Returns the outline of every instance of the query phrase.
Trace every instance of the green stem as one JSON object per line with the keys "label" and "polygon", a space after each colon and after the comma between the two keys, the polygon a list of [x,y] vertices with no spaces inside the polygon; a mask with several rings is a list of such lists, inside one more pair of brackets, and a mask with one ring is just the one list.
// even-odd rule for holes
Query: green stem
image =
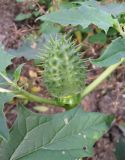
{"label": "green stem", "polygon": [[20,94],[21,95],[31,102],[35,102],[47,104],[58,106],[62,106],[58,101],[51,99],[49,99],[37,96],[30,93],[22,89],[18,88],[16,88],[17,92],[16,90],[17,94]]}
{"label": "green stem", "polygon": [[125,35],[125,33],[122,28],[117,19],[114,24],[115,29],[119,32],[122,37],[124,37]]}
{"label": "green stem", "polygon": [[122,60],[121,58],[121,61],[117,63],[112,65],[105,70],[101,75],[88,86],[87,86],[81,94],[81,97],[84,97],[94,90],[101,82],[102,84],[102,81],[106,79],[120,64],[122,64],[125,59],[124,57]]}
{"label": "green stem", "polygon": [[[14,83],[6,76],[2,73],[0,71],[0,75],[8,82],[10,86],[14,88],[15,89],[11,91],[14,93],[16,93],[14,94],[18,96],[16,97],[22,96],[20,97],[25,98],[30,101],[35,102],[48,104],[58,106],[62,106],[58,101],[51,99],[43,98],[32,94],[26,91],[20,87],[18,86]],[[4,89],[4,90],[2,88],[2,91],[7,91],[6,92],[8,91]]]}

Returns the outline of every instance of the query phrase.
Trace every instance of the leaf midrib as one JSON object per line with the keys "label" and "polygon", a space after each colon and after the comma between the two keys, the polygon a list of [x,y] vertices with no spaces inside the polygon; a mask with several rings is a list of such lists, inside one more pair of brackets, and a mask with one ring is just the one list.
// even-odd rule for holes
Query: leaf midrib
{"label": "leaf midrib", "polygon": [[[55,137],[57,136],[58,133],[65,128],[66,125],[63,126],[63,128],[61,127],[61,129],[59,129],[59,132],[57,132],[50,142],[41,147],[40,147],[35,150],[33,150],[33,151],[29,152],[21,156],[16,158],[15,160],[21,159],[20,158],[26,157],[27,155],[31,154],[41,149],[45,149],[45,150],[51,150],[51,149],[47,149],[46,146],[50,145],[53,141],[52,140],[55,139]],[[73,118],[77,115],[76,113],[79,112],[78,111],[75,113],[74,116],[72,116],[72,118],[70,119],[69,124]],[[69,136],[65,136],[65,137],[58,139],[58,141],[61,140]],[[34,129],[37,128],[38,126],[29,131],[35,130]],[[49,121],[48,122],[46,122],[41,125],[44,125],[45,123],[49,123]],[[76,135],[76,134],[72,134],[72,136]],[[98,120],[99,118],[96,119],[95,121]],[[24,139],[27,134],[26,134],[23,139]],[[16,152],[17,148],[13,154]],[[52,151],[57,151],[57,150],[52,150]],[[13,158],[13,155],[10,157]],[[89,126],[90,128],[94,126],[91,126],[91,127]],[[10,160],[14,160],[14,159],[10,159]],[[18,146],[21,145],[19,144]],[[73,149],[76,150],[76,149]],[[69,150],[67,149],[67,150]],[[100,117],[101,118],[101,117]],[[87,129],[87,128],[86,128]],[[58,150],[59,151],[59,150]]]}

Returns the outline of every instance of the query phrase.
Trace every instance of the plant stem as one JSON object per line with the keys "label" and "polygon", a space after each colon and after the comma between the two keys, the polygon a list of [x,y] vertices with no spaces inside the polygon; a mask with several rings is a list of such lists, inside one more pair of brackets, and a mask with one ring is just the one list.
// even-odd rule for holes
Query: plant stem
{"label": "plant stem", "polygon": [[24,97],[31,102],[35,102],[47,104],[58,106],[62,106],[58,101],[51,99],[49,99],[37,96],[30,93],[22,89],[18,88],[18,90],[16,87],[17,91],[15,91],[19,94],[20,94]]}
{"label": "plant stem", "polygon": [[32,94],[26,91],[20,87],[12,81],[6,76],[2,73],[0,71],[0,76],[1,76],[8,82],[10,86],[14,88],[15,89],[11,91],[1,88],[0,88],[3,93],[3,91],[6,92],[4,91],[9,92],[11,92],[16,93],[14,94],[18,96],[16,97],[20,97],[25,98],[30,101],[35,102],[49,104],[57,106],[62,106],[59,102],[53,99],[49,99],[40,97]]}
{"label": "plant stem", "polygon": [[118,21],[116,20],[114,25],[115,29],[119,32],[122,37],[124,37],[125,35],[125,33],[122,28]]}
{"label": "plant stem", "polygon": [[11,85],[14,83],[6,76],[1,72],[0,71],[0,76],[4,78],[2,79],[4,79]]}
{"label": "plant stem", "polygon": [[117,63],[112,65],[105,70],[101,75],[88,86],[87,86],[81,94],[81,96],[82,98],[89,94],[91,92],[104,80],[114,71],[117,67],[125,61],[125,58],[124,58],[122,59],[121,60],[121,61]]}

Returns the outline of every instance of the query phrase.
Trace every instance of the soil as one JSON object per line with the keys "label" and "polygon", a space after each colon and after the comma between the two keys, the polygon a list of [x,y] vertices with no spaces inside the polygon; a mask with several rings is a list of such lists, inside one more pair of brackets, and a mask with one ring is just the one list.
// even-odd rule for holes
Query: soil
{"label": "soil", "polygon": [[11,27],[12,27],[16,24],[14,24],[14,19],[16,12],[17,8],[16,10],[16,5],[15,0],[10,0],[12,1],[8,0],[0,0],[0,16],[1,14],[0,23],[0,41],[3,41],[8,35],[8,33]]}
{"label": "soil", "polygon": [[[117,117],[125,120],[125,92],[124,88],[125,80],[125,67],[121,66],[117,70],[109,79],[105,81],[97,88],[95,92],[92,93],[88,96],[82,101],[82,105],[86,111],[97,112],[102,112],[108,114],[113,114]],[[17,25],[14,20],[16,15],[17,14],[19,9],[17,4],[16,4],[15,0],[0,0],[0,17],[1,15],[0,22],[0,42],[3,42],[7,48],[17,48],[20,46],[21,40],[20,42],[21,37],[20,34],[16,34],[17,29],[18,29]],[[115,122],[109,132],[104,135],[95,145],[94,147],[94,151],[95,155],[91,158],[85,158],[85,160],[116,160],[114,152],[115,148],[115,144],[122,133],[118,126],[117,125]],[[34,66],[32,61],[30,61],[30,62],[23,58],[24,59],[15,59],[13,62],[13,68],[14,68],[20,63],[26,62],[27,63],[24,68],[24,70],[22,74],[22,79],[27,79],[33,86],[35,83],[35,86],[40,87],[39,94],[40,95],[46,97],[50,97],[50,95],[48,94],[46,89],[39,80],[37,76],[38,71]],[[15,106],[13,105],[7,104],[5,109],[5,113],[7,118],[7,122],[9,127],[12,126],[13,123],[16,118],[16,115]],[[88,76],[87,84],[94,80],[99,74],[99,73],[103,71],[99,69],[96,69],[93,65],[90,72],[89,70],[87,78]],[[62,109],[63,108],[54,110],[53,106],[47,113],[55,113],[65,111]],[[33,82],[32,80],[32,75],[30,78],[30,75],[31,71],[36,74],[36,75]],[[33,108],[31,107],[37,104],[34,103],[30,103],[26,106],[29,108]],[[8,105],[10,109],[8,109]]]}

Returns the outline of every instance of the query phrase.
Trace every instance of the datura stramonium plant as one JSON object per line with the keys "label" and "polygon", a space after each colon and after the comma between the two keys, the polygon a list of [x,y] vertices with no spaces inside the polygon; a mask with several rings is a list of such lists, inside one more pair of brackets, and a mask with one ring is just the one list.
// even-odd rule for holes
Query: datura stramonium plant
{"label": "datura stramonium plant", "polygon": [[44,81],[45,85],[52,96],[58,98],[64,104],[66,104],[75,105],[80,97],[80,93],[84,88],[85,84],[84,82],[86,70],[85,72],[85,66],[83,62],[80,58],[79,47],[74,44],[76,43],[71,41],[71,38],[67,38],[66,36],[60,36],[58,37],[53,38],[51,37],[50,39],[44,47],[42,51],[42,62],[44,70],[42,74]]}

